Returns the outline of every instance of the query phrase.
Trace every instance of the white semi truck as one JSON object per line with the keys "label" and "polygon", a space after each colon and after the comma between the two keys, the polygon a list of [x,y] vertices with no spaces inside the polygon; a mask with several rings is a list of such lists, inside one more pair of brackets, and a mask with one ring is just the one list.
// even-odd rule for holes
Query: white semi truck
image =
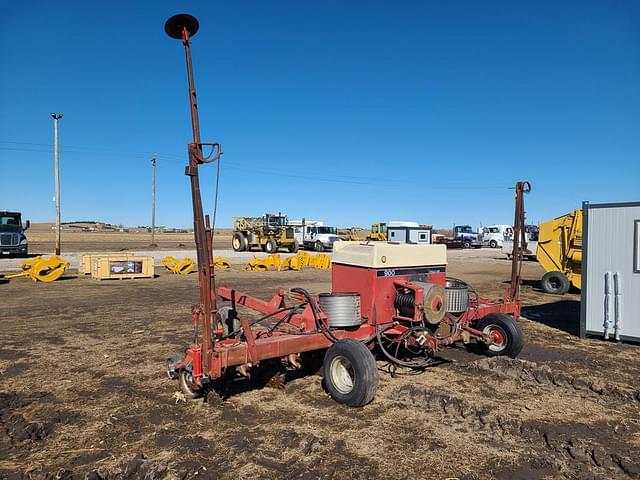
{"label": "white semi truck", "polygon": [[503,241],[512,237],[513,233],[513,229],[511,225],[501,224],[480,227],[478,231],[482,233],[482,245],[491,247],[492,248],[499,248],[503,246]]}

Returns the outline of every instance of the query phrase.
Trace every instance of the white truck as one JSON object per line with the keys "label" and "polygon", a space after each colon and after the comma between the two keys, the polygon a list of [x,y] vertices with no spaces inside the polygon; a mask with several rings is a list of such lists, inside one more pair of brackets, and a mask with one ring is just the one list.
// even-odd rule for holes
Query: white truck
{"label": "white truck", "polygon": [[306,249],[311,249],[320,252],[327,250],[332,250],[334,242],[338,241],[339,238],[336,227],[325,226],[323,222],[304,219],[300,221],[289,221],[289,225],[294,227],[294,233],[297,241],[300,246]]}
{"label": "white truck", "polygon": [[491,247],[492,248],[499,248],[503,246],[503,241],[512,237],[513,233],[513,229],[511,225],[501,224],[494,225],[486,226],[480,228],[479,230],[482,234],[482,245]]}
{"label": "white truck", "polygon": [[[523,256],[527,259],[536,260],[539,229],[537,225],[525,225],[525,239],[527,243],[527,248]],[[513,250],[513,230],[511,226],[503,242],[501,251],[507,256],[507,259],[511,259]]]}

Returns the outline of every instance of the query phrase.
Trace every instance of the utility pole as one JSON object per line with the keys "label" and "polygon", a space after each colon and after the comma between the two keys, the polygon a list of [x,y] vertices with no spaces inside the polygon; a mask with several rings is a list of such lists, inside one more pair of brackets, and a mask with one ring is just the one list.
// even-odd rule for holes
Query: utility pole
{"label": "utility pole", "polygon": [[155,247],[155,221],[156,199],[156,172],[157,156],[154,152],[151,159],[152,171],[152,205],[151,228],[151,245]]}
{"label": "utility pole", "polygon": [[54,121],[54,165],[55,199],[56,223],[56,233],[55,254],[60,256],[61,250],[61,220],[60,197],[59,166],[59,133],[58,122],[63,116],[62,114],[50,113]]}

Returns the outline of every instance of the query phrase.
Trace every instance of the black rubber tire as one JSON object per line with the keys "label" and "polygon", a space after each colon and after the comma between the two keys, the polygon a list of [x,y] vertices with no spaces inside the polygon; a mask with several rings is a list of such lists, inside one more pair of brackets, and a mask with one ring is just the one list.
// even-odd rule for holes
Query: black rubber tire
{"label": "black rubber tire", "polygon": [[489,243],[490,248],[497,248],[498,246],[497,241],[495,240],[491,240]]}
{"label": "black rubber tire", "polygon": [[193,382],[193,378],[190,370],[185,369],[180,371],[179,377],[179,381],[180,387],[184,395],[188,398],[195,399],[200,398],[203,394],[203,390],[195,385]]}
{"label": "black rubber tire", "polygon": [[467,240],[463,242],[463,248],[466,249],[470,249],[471,247],[471,242]]}
{"label": "black rubber tire", "polygon": [[323,252],[324,250],[324,246],[321,241],[316,241],[315,245],[314,246],[314,250],[317,252]]}
{"label": "black rubber tire", "polygon": [[243,233],[239,232],[235,232],[233,235],[232,242],[232,246],[233,250],[237,252],[246,250],[247,248],[247,243],[248,245],[247,239]]}
{"label": "black rubber tire", "polygon": [[277,253],[278,249],[278,245],[276,241],[272,239],[269,239],[264,245],[264,251],[269,254],[273,254]]}
{"label": "black rubber tire", "polygon": [[[335,342],[326,352],[322,366],[324,383],[328,392],[335,401],[353,407],[361,407],[371,402],[375,396],[378,384],[379,377],[375,359],[372,353],[363,343],[350,339],[343,339]],[[351,382],[350,386],[344,383],[345,379]],[[341,380],[340,373],[347,374]]]}
{"label": "black rubber tire", "polygon": [[562,295],[568,292],[571,286],[571,285],[567,277],[561,272],[556,271],[551,272],[547,272],[542,278],[541,282],[541,286],[542,290],[546,293],[553,294]]}
{"label": "black rubber tire", "polygon": [[489,345],[482,343],[483,353],[488,356],[508,356],[514,359],[520,353],[524,345],[524,335],[519,325],[512,316],[501,313],[493,313],[484,317],[476,324],[475,328],[486,333],[493,331],[498,331],[503,339],[503,345]]}
{"label": "black rubber tire", "polygon": [[288,247],[288,251],[291,253],[297,253],[299,249],[299,245],[297,240],[293,240],[295,241]]}

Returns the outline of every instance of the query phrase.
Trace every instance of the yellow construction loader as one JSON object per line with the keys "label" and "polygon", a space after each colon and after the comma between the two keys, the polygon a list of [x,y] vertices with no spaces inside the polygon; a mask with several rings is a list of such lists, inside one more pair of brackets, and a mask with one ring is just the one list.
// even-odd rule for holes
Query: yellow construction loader
{"label": "yellow construction loader", "polygon": [[371,232],[368,239],[375,241],[387,241],[387,223],[376,223],[371,225]]}

